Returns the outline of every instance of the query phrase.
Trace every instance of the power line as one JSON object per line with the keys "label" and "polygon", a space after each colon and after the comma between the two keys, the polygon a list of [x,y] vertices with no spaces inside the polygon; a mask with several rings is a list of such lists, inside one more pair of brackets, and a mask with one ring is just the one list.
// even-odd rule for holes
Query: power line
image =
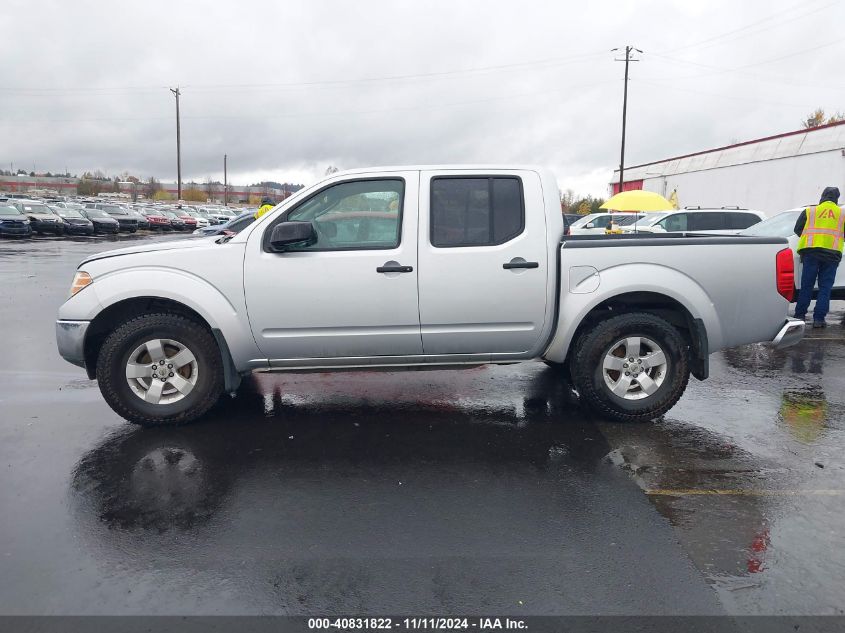
{"label": "power line", "polygon": [[705,48],[714,45],[714,42],[718,42],[724,39],[729,39],[733,36],[747,31],[751,31],[755,34],[780,26],[785,23],[790,22],[807,17],[834,5],[838,4],[838,2],[831,2],[806,12],[758,29],[755,27],[775,19],[779,16],[807,7],[808,2],[800,2],[780,11],[770,14],[766,17],[733,30],[724,32],[709,38],[664,51],[662,51],[664,54],[673,53],[691,48]]}
{"label": "power line", "polygon": [[[714,76],[727,73],[739,73],[751,76],[756,79],[760,79],[762,77],[757,73],[746,72],[750,69],[773,63],[829,47],[843,44],[842,40],[834,39],[834,40],[811,47],[776,57],[732,68],[727,68],[675,58],[655,53],[650,55],[670,62],[688,65],[712,70],[714,72],[703,73],[681,77],[667,78],[654,78],[658,80],[694,79]],[[787,81],[782,83],[791,83]]]}
{"label": "power line", "polygon": [[[535,67],[550,67],[577,62],[604,54],[604,50],[596,52],[515,63],[447,70],[422,73],[389,75],[373,77],[298,82],[222,84],[193,84],[182,87],[194,90],[276,88],[290,88],[347,85],[417,79],[425,79],[456,76],[475,73],[506,71]],[[122,87],[78,88],[0,87],[0,92],[11,92],[53,95],[64,93],[112,93],[144,91],[159,91],[163,86],[130,86]]]}
{"label": "power line", "polygon": [[[327,116],[350,116],[392,113],[396,112],[427,111],[444,108],[465,106],[493,102],[535,97],[564,92],[569,94],[573,91],[617,82],[616,78],[577,85],[569,85],[555,89],[494,96],[453,102],[435,103],[427,103],[423,105],[362,110],[332,111],[312,111],[303,113],[218,115],[189,115],[181,118],[190,120],[294,119]],[[149,121],[172,120],[167,116],[151,116],[149,117],[115,117],[48,119],[28,119],[0,120],[0,124],[47,123],[83,123]]]}
{"label": "power line", "polygon": [[665,90],[686,92],[695,94],[720,98],[728,100],[748,102],[759,104],[774,105],[783,107],[798,108],[807,108],[806,104],[802,105],[791,103],[786,103],[759,99],[759,96],[748,97],[732,94],[714,93],[675,86],[665,86],[648,79],[637,79],[638,82],[658,87]]}

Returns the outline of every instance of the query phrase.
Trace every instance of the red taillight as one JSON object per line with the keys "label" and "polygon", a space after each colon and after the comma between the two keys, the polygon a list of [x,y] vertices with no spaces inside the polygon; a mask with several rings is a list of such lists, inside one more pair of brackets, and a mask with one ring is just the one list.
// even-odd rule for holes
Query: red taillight
{"label": "red taillight", "polygon": [[789,301],[793,300],[795,287],[794,268],[794,262],[792,250],[787,248],[778,252],[776,258],[776,280],[778,293]]}

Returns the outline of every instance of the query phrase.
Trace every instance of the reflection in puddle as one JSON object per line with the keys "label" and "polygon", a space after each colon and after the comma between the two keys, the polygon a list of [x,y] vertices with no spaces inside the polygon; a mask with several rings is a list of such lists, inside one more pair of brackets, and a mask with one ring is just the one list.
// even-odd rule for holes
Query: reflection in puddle
{"label": "reflection in puddle", "polygon": [[778,421],[780,425],[785,427],[794,438],[800,442],[807,444],[815,442],[824,434],[828,412],[828,405],[826,397],[823,391],[817,387],[809,387],[805,389],[784,391],[782,398],[782,404]]}

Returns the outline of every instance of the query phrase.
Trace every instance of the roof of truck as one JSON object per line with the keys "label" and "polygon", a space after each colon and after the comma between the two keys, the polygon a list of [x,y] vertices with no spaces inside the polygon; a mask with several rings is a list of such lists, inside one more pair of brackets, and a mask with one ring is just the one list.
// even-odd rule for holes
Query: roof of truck
{"label": "roof of truck", "polygon": [[368,172],[413,171],[474,171],[495,170],[512,171],[516,170],[546,172],[550,172],[549,168],[538,165],[513,164],[436,164],[432,165],[399,165],[377,166],[356,168],[339,171],[328,175],[325,177],[333,177],[338,175]]}

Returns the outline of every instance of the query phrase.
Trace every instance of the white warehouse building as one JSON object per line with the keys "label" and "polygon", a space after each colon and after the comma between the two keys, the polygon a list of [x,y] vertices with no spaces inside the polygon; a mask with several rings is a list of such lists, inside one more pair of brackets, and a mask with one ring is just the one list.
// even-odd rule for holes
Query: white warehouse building
{"label": "white warehouse building", "polygon": [[[668,198],[675,192],[680,206],[722,207],[733,206],[758,210],[770,216],[783,210],[817,203],[822,190],[827,186],[837,186],[845,194],[845,121],[777,135],[625,168],[623,190],[641,189],[658,193]],[[610,193],[618,192],[619,171],[615,170]]]}

